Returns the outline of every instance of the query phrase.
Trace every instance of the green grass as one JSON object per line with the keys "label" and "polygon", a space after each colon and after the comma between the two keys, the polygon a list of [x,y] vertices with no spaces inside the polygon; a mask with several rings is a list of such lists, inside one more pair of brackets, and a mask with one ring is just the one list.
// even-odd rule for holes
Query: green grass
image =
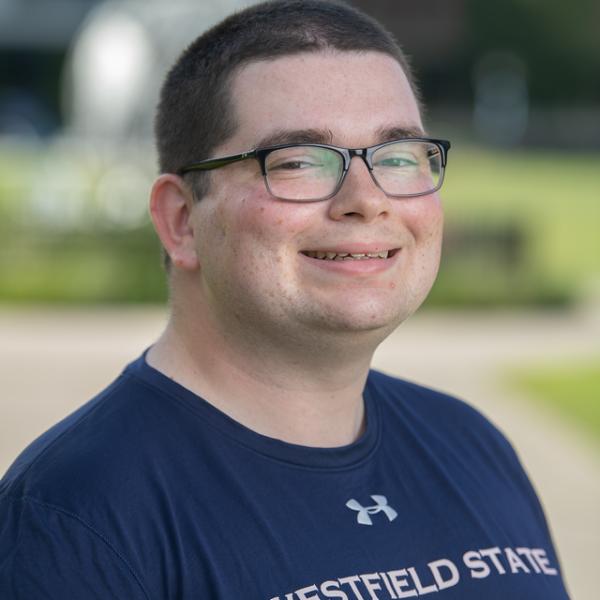
{"label": "green grass", "polygon": [[159,247],[150,231],[142,230],[124,234],[93,233],[64,236],[45,236],[37,240],[29,236],[10,240],[5,251],[0,256],[0,298],[5,301],[20,302],[120,303],[163,302],[167,295],[165,277],[161,265]]}
{"label": "green grass", "polygon": [[589,153],[577,153],[537,150],[493,151],[467,147],[453,147],[450,154],[447,177],[442,193],[445,203],[448,223],[465,223],[492,222],[517,223],[526,231],[528,238],[528,261],[550,281],[575,284],[592,273],[600,274],[600,195],[600,156]]}
{"label": "green grass", "polygon": [[600,356],[597,360],[576,364],[571,364],[555,366],[536,367],[528,369],[520,369],[511,373],[508,378],[512,384],[544,406],[550,408],[587,432],[598,442],[600,442]]}

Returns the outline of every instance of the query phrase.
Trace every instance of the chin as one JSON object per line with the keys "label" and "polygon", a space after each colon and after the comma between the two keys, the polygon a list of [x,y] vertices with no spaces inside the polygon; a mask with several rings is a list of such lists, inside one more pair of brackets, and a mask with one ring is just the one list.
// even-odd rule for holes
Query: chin
{"label": "chin", "polygon": [[384,311],[377,307],[371,307],[365,310],[346,310],[342,312],[338,311],[322,314],[320,316],[318,325],[321,331],[328,330],[332,332],[349,333],[371,332],[376,333],[383,339],[399,326],[416,308],[412,310],[405,308],[395,306],[393,311],[388,309]]}
{"label": "chin", "polygon": [[350,331],[386,330],[391,332],[418,309],[426,298],[431,286],[421,285],[414,288],[404,288],[400,287],[392,293],[374,294],[371,289],[366,294],[354,293],[348,294],[343,302],[337,303],[324,312],[331,324],[337,323],[340,329],[344,328]]}

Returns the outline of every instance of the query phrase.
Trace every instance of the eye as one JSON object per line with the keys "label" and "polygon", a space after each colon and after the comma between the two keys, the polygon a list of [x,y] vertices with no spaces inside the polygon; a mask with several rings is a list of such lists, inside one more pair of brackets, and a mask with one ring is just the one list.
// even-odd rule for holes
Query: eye
{"label": "eye", "polygon": [[415,167],[419,164],[415,157],[414,157],[409,154],[390,154],[386,156],[378,157],[374,162],[374,167],[391,168],[406,168]]}
{"label": "eye", "polygon": [[336,178],[339,174],[342,167],[342,157],[329,149],[315,146],[293,146],[274,150],[268,156],[264,167],[271,178],[276,178],[289,180],[294,179]]}
{"label": "eye", "polygon": [[279,149],[270,153],[267,159],[266,166],[267,170],[271,172],[297,172],[309,169],[321,169],[323,166],[323,152],[316,148],[302,147],[290,147]]}
{"label": "eye", "polygon": [[412,169],[419,166],[419,162],[416,157],[409,153],[405,152],[399,153],[393,151],[382,156],[376,156],[373,162],[373,167],[381,169],[395,169],[397,170]]}
{"label": "eye", "polygon": [[324,166],[315,160],[298,158],[299,159],[290,159],[275,161],[271,162],[268,166],[269,171],[278,170],[289,170],[287,171],[300,170],[310,168],[318,168]]}

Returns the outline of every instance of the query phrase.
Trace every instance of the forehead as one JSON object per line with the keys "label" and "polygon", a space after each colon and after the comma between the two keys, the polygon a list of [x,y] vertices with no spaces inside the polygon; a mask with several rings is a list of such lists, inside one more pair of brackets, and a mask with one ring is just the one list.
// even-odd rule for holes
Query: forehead
{"label": "forehead", "polygon": [[348,52],[324,51],[298,54],[265,61],[253,62],[241,68],[232,79],[230,90],[232,106],[237,125],[236,134],[224,145],[233,151],[254,146],[275,133],[308,129],[329,131],[331,143],[356,147],[378,143],[377,134],[384,129],[401,128],[422,131],[422,124],[416,100],[400,64],[390,56],[376,52]]}

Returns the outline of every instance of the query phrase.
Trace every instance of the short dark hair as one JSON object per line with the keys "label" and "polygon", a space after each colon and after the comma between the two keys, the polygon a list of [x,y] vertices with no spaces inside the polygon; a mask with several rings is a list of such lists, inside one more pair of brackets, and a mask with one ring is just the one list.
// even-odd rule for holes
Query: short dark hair
{"label": "short dark hair", "polygon": [[[250,62],[307,52],[331,49],[342,51],[376,51],[389,55],[399,62],[419,103],[419,93],[407,59],[393,36],[377,21],[356,9],[336,0],[272,0],[254,5],[231,15],[201,35],[181,55],[169,72],[162,87],[155,123],[156,140],[160,173],[175,173],[185,165],[209,157],[214,148],[229,138],[235,132],[236,124],[229,92],[230,83],[237,70]],[[199,199],[208,191],[208,173],[189,173],[195,199]]]}
{"label": "short dark hair", "polygon": [[197,38],[181,55],[168,74],[162,88],[155,124],[160,172],[176,172],[186,164],[209,157],[212,150],[235,132],[235,123],[228,94],[230,81],[237,69],[250,62],[305,52],[332,49],[343,51],[377,51],[390,55],[400,63],[416,96],[417,90],[406,57],[390,33],[372,18],[345,4],[329,0],[274,0],[255,5],[233,14]]}

